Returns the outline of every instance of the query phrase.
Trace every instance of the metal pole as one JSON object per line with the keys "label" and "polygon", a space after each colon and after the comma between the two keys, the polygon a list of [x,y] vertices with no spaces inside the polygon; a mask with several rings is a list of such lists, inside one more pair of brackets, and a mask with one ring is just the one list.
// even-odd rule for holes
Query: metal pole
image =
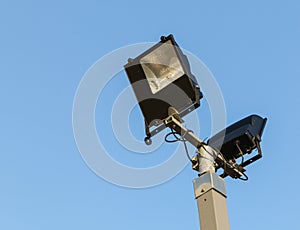
{"label": "metal pole", "polygon": [[229,225],[227,209],[226,200],[226,191],[224,179],[220,177],[214,172],[206,172],[197,178],[193,180],[194,186],[195,197],[197,200],[198,208],[200,223],[200,230],[228,230],[230,229]]}
{"label": "metal pole", "polygon": [[190,143],[197,148],[196,165],[193,165],[193,168],[198,170],[200,174],[199,178],[194,179],[194,187],[195,197],[197,200],[200,223],[200,230],[230,230],[229,225],[226,201],[226,191],[224,179],[217,175],[214,171],[214,162],[218,155],[218,154],[214,149],[207,145],[203,148],[203,142],[201,139],[191,132],[181,124],[180,118],[176,118],[176,114],[172,114],[164,121],[165,125],[171,128],[184,138]]}

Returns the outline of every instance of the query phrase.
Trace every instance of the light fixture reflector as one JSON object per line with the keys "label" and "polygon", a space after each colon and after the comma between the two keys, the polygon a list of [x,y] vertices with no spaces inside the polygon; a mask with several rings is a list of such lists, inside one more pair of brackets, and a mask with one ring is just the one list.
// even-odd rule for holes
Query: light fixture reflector
{"label": "light fixture reflector", "polygon": [[171,41],[169,40],[151,52],[140,59],[140,62],[145,74],[146,78],[148,82],[152,93],[155,94],[179,78],[185,73],[175,51],[176,46],[172,45]]}

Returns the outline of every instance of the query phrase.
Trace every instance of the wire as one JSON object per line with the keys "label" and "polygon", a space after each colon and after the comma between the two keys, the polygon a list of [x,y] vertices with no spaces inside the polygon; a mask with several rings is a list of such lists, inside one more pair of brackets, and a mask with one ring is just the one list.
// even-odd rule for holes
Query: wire
{"label": "wire", "polygon": [[208,138],[209,137],[205,137],[203,140],[203,142],[206,142]]}
{"label": "wire", "polygon": [[[189,132],[193,132],[191,130],[187,130],[181,137],[178,137],[178,135],[174,130],[170,128],[171,131],[165,135],[165,141],[168,143],[172,143],[179,142],[177,141],[183,142],[186,154],[187,157],[192,164],[193,164],[193,161],[190,155],[189,154],[186,142],[188,141],[183,137]],[[226,168],[228,163],[226,159],[220,150],[214,147],[210,146],[213,150],[217,152],[217,154],[221,156],[223,163],[223,175],[228,175],[226,172]],[[202,148],[210,155],[212,154],[204,147],[208,145],[204,142],[202,142],[199,148],[199,149]],[[243,172],[241,172],[243,176],[244,177],[239,177],[238,179],[245,181],[246,181],[249,179],[247,175]],[[168,139],[171,135],[175,138],[173,139]],[[244,162],[244,157],[242,154],[242,162]]]}
{"label": "wire", "polygon": [[186,140],[184,141],[183,142],[186,154],[191,163],[193,163],[193,161],[188,152],[187,143],[186,145]]}
{"label": "wire", "polygon": [[[165,140],[168,143],[172,143],[179,142],[177,141],[183,142],[186,154],[189,160],[189,161],[193,163],[191,156],[189,154],[186,142],[188,141],[183,137],[187,134],[182,135],[182,137],[178,137],[176,133],[173,129],[170,128],[171,132],[167,134],[166,133]],[[173,135],[175,139],[171,140],[167,138],[170,136]],[[190,130],[186,131],[189,132],[190,132]]]}
{"label": "wire", "polygon": [[[228,175],[226,172],[227,161],[224,156],[221,152],[221,151],[215,148],[212,148],[215,150],[222,156],[223,160],[224,171],[223,173],[224,175]],[[247,181],[249,179],[247,175],[243,172],[240,173],[245,177],[239,177],[238,179],[245,181]],[[244,162],[244,156],[242,153],[242,162]]]}
{"label": "wire", "polygon": [[173,129],[171,129],[171,132],[176,140],[179,141],[183,140],[181,139],[183,138],[179,138],[176,133],[176,131],[175,133]]}
{"label": "wire", "polygon": [[173,143],[179,141],[177,138],[173,140],[169,140],[168,138],[171,134],[172,135],[174,134],[171,132],[169,133],[165,136],[165,141],[168,143]]}
{"label": "wire", "polygon": [[247,181],[249,179],[247,175],[243,172],[241,172],[244,177],[245,178],[242,177],[237,178],[244,181]]}
{"label": "wire", "polygon": [[241,154],[242,161],[241,161],[240,165],[243,165],[244,163],[244,156],[245,155]]}

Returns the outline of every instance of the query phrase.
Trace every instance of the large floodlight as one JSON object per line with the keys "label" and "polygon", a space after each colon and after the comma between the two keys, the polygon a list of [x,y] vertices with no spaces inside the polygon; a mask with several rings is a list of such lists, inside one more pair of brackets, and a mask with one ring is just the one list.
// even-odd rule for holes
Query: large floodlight
{"label": "large floodlight", "polygon": [[[149,138],[164,128],[163,121],[165,119],[169,116],[170,107],[174,108],[179,113],[181,117],[185,115],[200,106],[200,99],[203,97],[196,79],[191,72],[188,60],[175,41],[172,35],[166,37],[162,36],[161,41],[134,59],[128,59],[128,63],[124,67],[138,101],[145,120],[146,132],[147,137]],[[163,126],[151,133],[149,128],[152,126]]]}

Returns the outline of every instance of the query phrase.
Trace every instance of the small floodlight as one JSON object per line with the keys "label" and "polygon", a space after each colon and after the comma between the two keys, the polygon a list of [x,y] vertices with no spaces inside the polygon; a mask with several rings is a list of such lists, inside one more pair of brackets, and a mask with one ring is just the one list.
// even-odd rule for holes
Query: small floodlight
{"label": "small floodlight", "polygon": [[[147,138],[145,140],[147,144],[151,144],[150,137],[154,135],[166,127],[163,122],[169,115],[169,108],[171,107],[178,111],[181,118],[196,108],[200,106],[200,99],[203,97],[195,77],[191,72],[188,60],[175,41],[171,34],[167,37],[161,36],[161,41],[134,59],[128,59],[128,63],[124,67],[138,101],[145,120],[145,125]],[[150,132],[150,126],[159,126],[154,131]]]}
{"label": "small floodlight", "polygon": [[[212,137],[208,140],[207,144],[215,149],[217,149],[224,159],[217,158],[216,161],[217,165],[216,169],[221,168],[221,167],[225,170],[225,174],[223,176],[229,175],[235,178],[239,178],[241,174],[235,172],[243,173],[245,171],[243,167],[248,165],[261,158],[262,154],[260,146],[261,137],[267,120],[265,117],[264,119],[257,115],[251,115],[231,125],[217,134]],[[250,154],[254,149],[258,149],[258,154],[249,159],[245,160],[244,157],[245,154]],[[239,164],[236,163],[236,160],[241,157],[243,161]],[[224,162],[230,162],[230,164],[225,164]]]}

